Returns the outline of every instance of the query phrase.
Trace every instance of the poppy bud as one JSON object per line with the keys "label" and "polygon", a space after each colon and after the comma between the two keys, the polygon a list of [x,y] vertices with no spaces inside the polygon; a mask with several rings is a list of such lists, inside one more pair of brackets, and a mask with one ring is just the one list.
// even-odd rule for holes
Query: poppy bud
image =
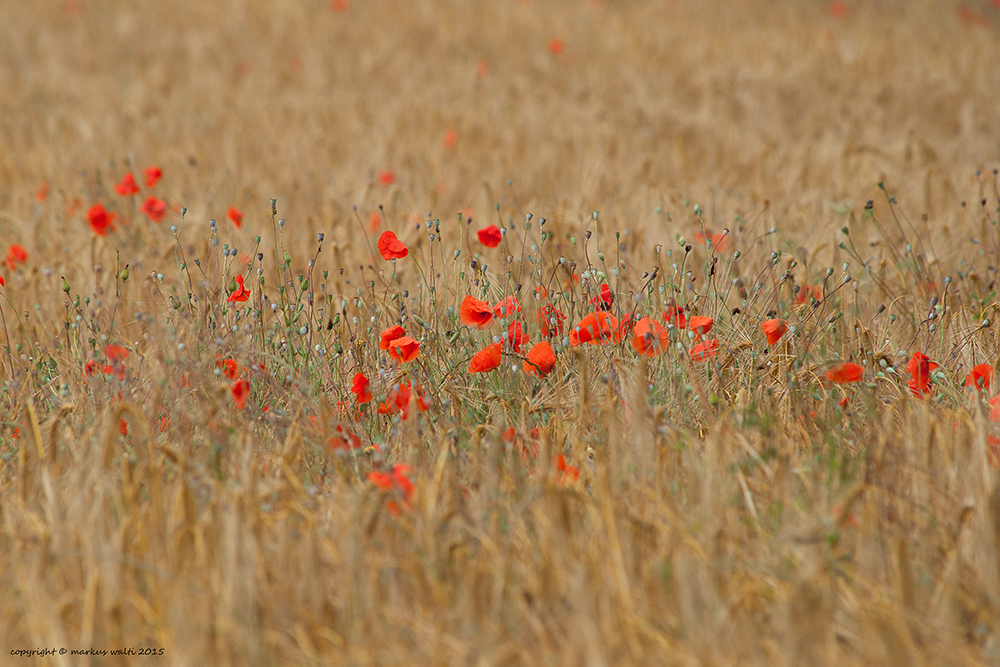
{"label": "poppy bud", "polygon": [[62,277],[62,290],[67,294],[71,291],[71,287],[69,283],[65,278],[66,277]]}

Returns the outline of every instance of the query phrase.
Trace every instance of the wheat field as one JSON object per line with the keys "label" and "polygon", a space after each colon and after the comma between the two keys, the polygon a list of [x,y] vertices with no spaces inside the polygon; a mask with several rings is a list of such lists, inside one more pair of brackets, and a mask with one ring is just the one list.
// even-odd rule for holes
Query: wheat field
{"label": "wheat field", "polygon": [[0,663],[67,665],[1000,665],[1000,402],[989,386],[1000,352],[996,328],[1000,258],[1000,2],[992,1],[389,0],[0,1],[0,562]]}

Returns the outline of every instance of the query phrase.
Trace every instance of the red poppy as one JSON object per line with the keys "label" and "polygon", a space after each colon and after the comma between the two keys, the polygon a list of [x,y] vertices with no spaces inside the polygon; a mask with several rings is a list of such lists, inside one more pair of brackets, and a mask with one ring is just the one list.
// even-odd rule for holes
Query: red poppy
{"label": "red poppy", "polygon": [[349,0],[332,0],[331,7],[333,11],[340,13],[347,11],[349,8]]}
{"label": "red poppy", "polygon": [[84,379],[93,376],[97,373],[99,369],[99,365],[97,361],[93,359],[89,359],[84,365],[82,375]]}
{"label": "red poppy", "polygon": [[329,439],[327,444],[335,451],[348,451],[352,449],[361,449],[361,438],[351,431],[350,428],[342,424],[338,424],[334,431],[334,435]]}
{"label": "red poppy", "polygon": [[128,433],[128,429],[126,421],[122,418],[119,425],[119,431],[121,435],[127,437]]}
{"label": "red poppy", "polygon": [[457,142],[457,131],[453,128],[448,128],[445,133],[443,142],[446,149],[450,150],[454,148]]}
{"label": "red poppy", "polygon": [[150,188],[154,187],[158,182],[162,176],[162,170],[156,166],[149,166],[144,172],[146,179],[146,185]]}
{"label": "red poppy", "polygon": [[110,213],[100,204],[94,204],[88,211],[87,216],[89,225],[94,233],[101,236],[106,236],[108,231],[114,231],[114,221],[116,217],[116,213]]}
{"label": "red poppy", "polygon": [[125,374],[124,361],[130,353],[127,349],[117,344],[110,344],[104,348],[105,355],[110,363],[103,367],[103,373],[116,376],[120,381],[124,381]]}
{"label": "red poppy", "polygon": [[556,363],[556,359],[554,351],[552,347],[546,340],[533,346],[527,355],[527,361],[522,361],[522,368],[526,374],[543,377],[549,373]]}
{"label": "red poppy", "polygon": [[5,285],[5,281],[3,277],[4,276],[0,276],[0,287],[6,286]]}
{"label": "red poppy", "polygon": [[549,52],[554,55],[559,55],[563,53],[565,49],[565,43],[562,39],[558,38],[552,38],[549,43],[548,48]]}
{"label": "red poppy", "polygon": [[551,304],[546,304],[537,311],[537,322],[543,336],[563,336],[564,324],[567,316],[560,311]]}
{"label": "red poppy", "polygon": [[166,214],[167,210],[167,205],[164,200],[154,197],[148,197],[140,207],[140,211],[144,213],[152,220],[158,223],[162,221]]}
{"label": "red poppy", "polygon": [[918,397],[930,392],[929,386],[931,383],[930,375],[938,366],[938,364],[929,360],[927,356],[920,352],[916,352],[907,365],[907,369],[912,376],[908,384],[913,394]]}
{"label": "red poppy", "polygon": [[13,244],[8,247],[5,260],[4,260],[9,269],[13,271],[17,265],[25,262],[28,256],[25,248],[18,244]]}
{"label": "red poppy", "polygon": [[859,382],[862,378],[864,373],[863,367],[853,362],[843,362],[830,369],[825,375],[826,379],[831,382],[839,384],[846,384]]}
{"label": "red poppy", "polygon": [[403,509],[408,509],[411,505],[411,499],[414,492],[414,486],[408,475],[410,468],[403,464],[395,464],[389,473],[378,471],[368,473],[368,479],[386,495],[391,497],[386,504],[387,509],[395,516],[400,514]]}
{"label": "red poppy", "polygon": [[645,316],[637,322],[632,330],[631,347],[641,355],[653,357],[661,354],[669,345],[669,331],[656,322]]}
{"label": "red poppy", "polygon": [[510,295],[494,305],[493,310],[496,317],[501,318],[510,317],[515,314],[521,312],[522,308],[515,296]]}
{"label": "red poppy", "polygon": [[690,355],[693,361],[699,362],[717,354],[718,340],[716,339],[710,339],[710,340],[700,343],[692,347],[690,351]]}
{"label": "red poppy", "polygon": [[804,284],[806,285],[801,286],[794,299],[795,304],[804,304],[810,297],[819,300],[822,298],[822,286]]}
{"label": "red poppy", "polygon": [[559,474],[558,479],[558,483],[563,486],[572,486],[579,480],[580,472],[576,466],[567,465],[564,455],[560,454],[556,460],[556,464]]}
{"label": "red poppy", "polygon": [[587,315],[574,327],[569,336],[571,346],[577,346],[584,343],[590,343],[596,345],[604,344],[611,341],[618,326],[618,320],[606,312],[598,311]]}
{"label": "red poppy", "polygon": [[379,173],[378,178],[379,183],[384,186],[388,186],[392,184],[396,178],[396,173],[392,170],[387,170]]}
{"label": "red poppy", "polygon": [[475,354],[471,360],[468,369],[468,373],[480,373],[490,371],[500,366],[501,362],[501,343],[496,343]]}
{"label": "red poppy", "polygon": [[244,213],[235,207],[230,207],[227,212],[227,217],[232,221],[234,225],[237,229],[241,228],[242,223],[243,221]]}
{"label": "red poppy", "polygon": [[36,189],[35,198],[39,203],[44,202],[47,198],[49,193],[50,187],[46,180],[41,181],[37,190]]}
{"label": "red poppy", "polygon": [[788,327],[784,320],[775,318],[765,321],[761,323],[760,327],[767,339],[769,345],[774,345],[786,332]]}
{"label": "red poppy", "polygon": [[968,387],[972,386],[985,391],[989,391],[993,369],[992,365],[988,364],[978,364],[973,367],[972,372],[968,374],[964,386]]}
{"label": "red poppy", "polygon": [[846,17],[848,11],[845,3],[841,0],[831,0],[827,8],[828,12],[835,18],[842,19]]}
{"label": "red poppy", "polygon": [[[414,389],[409,381],[394,386],[385,402],[381,402],[378,408],[379,414],[390,415],[398,412],[404,421],[408,419],[411,399]],[[428,410],[432,404],[432,399],[420,385],[416,385],[416,404],[420,412]]]}
{"label": "red poppy", "polygon": [[244,287],[244,277],[240,274],[235,275],[235,282],[237,283],[237,287],[227,299],[227,302],[244,302],[250,299],[250,292]]}
{"label": "red poppy", "polygon": [[704,316],[692,316],[689,320],[689,329],[697,333],[699,337],[709,332],[712,328],[714,321],[712,317]]}
{"label": "red poppy", "polygon": [[138,193],[139,189],[132,173],[128,173],[123,177],[121,182],[114,185],[114,189],[120,196],[130,196]]}
{"label": "red poppy", "polygon": [[388,352],[390,356],[402,363],[412,361],[419,355],[420,343],[410,336],[402,336],[389,342]]}
{"label": "red poppy", "polygon": [[408,255],[408,249],[396,236],[393,231],[385,231],[380,237],[377,244],[380,253],[383,259],[387,260],[403,258]]}
{"label": "red poppy", "polygon": [[705,233],[699,232],[695,234],[694,238],[697,243],[701,245],[706,245],[706,243],[710,243],[710,249],[720,252],[725,251],[726,241],[726,235],[723,233],[717,233],[707,229]]}
{"label": "red poppy", "polygon": [[988,400],[991,407],[991,411],[989,416],[990,420],[996,422],[1000,422],[1000,394]]}
{"label": "red poppy", "polygon": [[523,330],[521,322],[511,322],[508,328],[508,342],[515,353],[516,352],[520,352],[521,346],[529,342],[529,337]]}
{"label": "red poppy", "polygon": [[489,64],[485,61],[479,61],[476,68],[478,77],[483,78],[488,75],[489,71]]}
{"label": "red poppy", "polygon": [[353,376],[351,391],[356,394],[358,404],[363,404],[369,402],[373,399],[373,395],[370,389],[370,381],[362,372],[358,372]]}
{"label": "red poppy", "polygon": [[608,284],[604,283],[601,286],[601,292],[598,296],[591,298],[590,302],[594,307],[606,311],[610,311],[614,296]]}
{"label": "red poppy", "polygon": [[222,373],[230,380],[235,380],[240,374],[240,369],[238,363],[232,358],[223,359],[219,358],[216,363],[216,366],[222,369]]}
{"label": "red poppy", "polygon": [[687,324],[684,310],[675,304],[672,298],[668,303],[667,308],[663,313],[663,320],[666,325],[671,325],[679,329],[685,329]]}
{"label": "red poppy", "polygon": [[245,408],[249,393],[250,385],[247,379],[240,378],[240,379],[235,380],[231,386],[231,392],[236,404],[237,409],[241,410]]}
{"label": "red poppy", "polygon": [[488,248],[494,248],[498,246],[503,238],[500,229],[495,225],[491,225],[478,231],[477,234],[479,241]]}
{"label": "red poppy", "polygon": [[405,336],[405,330],[402,326],[396,325],[386,328],[381,334],[379,348],[383,350],[388,350],[392,341]]}
{"label": "red poppy", "polygon": [[493,317],[493,312],[488,303],[468,295],[463,300],[460,306],[460,319],[463,324],[481,329],[486,327],[491,321]]}

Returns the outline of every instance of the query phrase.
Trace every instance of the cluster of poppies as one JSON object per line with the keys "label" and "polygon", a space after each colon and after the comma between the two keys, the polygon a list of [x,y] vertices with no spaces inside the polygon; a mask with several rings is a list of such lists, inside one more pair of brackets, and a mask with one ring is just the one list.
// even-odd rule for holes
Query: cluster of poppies
{"label": "cluster of poppies", "polygon": [[[14,271],[18,265],[22,264],[27,261],[28,254],[25,248],[19,244],[13,244],[8,247],[3,261],[9,270]],[[0,275],[0,287],[5,286],[4,276]]]}

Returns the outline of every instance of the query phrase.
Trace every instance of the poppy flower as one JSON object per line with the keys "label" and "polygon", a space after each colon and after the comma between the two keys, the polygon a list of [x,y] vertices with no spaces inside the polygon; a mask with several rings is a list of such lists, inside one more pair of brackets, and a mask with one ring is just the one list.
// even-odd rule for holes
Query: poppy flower
{"label": "poppy flower", "polygon": [[562,39],[558,38],[552,38],[549,43],[548,48],[549,52],[553,55],[559,55],[563,53],[565,49],[565,43]]}
{"label": "poppy flower", "polygon": [[543,377],[549,373],[556,363],[556,359],[554,351],[549,342],[543,341],[533,346],[527,355],[527,360],[522,362],[522,368],[526,374]]}
{"label": "poppy flower", "polygon": [[217,367],[222,369],[222,373],[230,380],[235,380],[240,374],[239,364],[232,358],[223,359],[219,358],[216,363]]}
{"label": "poppy flower", "polygon": [[822,286],[804,284],[795,295],[794,300],[795,304],[803,304],[807,302],[807,299],[812,298],[819,300],[822,298]]}
{"label": "poppy flower", "polygon": [[392,184],[396,178],[396,173],[392,170],[387,170],[379,173],[378,178],[379,183],[384,186],[388,186]]}
{"label": "poppy flower", "polygon": [[349,0],[332,0],[331,7],[335,12],[341,13],[347,11],[349,8]]}
{"label": "poppy flower", "polygon": [[4,287],[5,285],[5,281],[3,277],[4,276],[0,276],[0,287]]}
{"label": "poppy flower", "polygon": [[139,189],[132,173],[127,173],[120,182],[114,185],[114,190],[121,196],[130,196],[138,193]]}
{"label": "poppy flower", "polygon": [[559,473],[558,480],[559,484],[563,486],[572,486],[578,481],[580,474],[579,468],[567,464],[564,456],[561,453],[556,460],[557,469]]}
{"label": "poppy flower", "polygon": [[120,435],[127,437],[128,435],[128,428],[125,419],[120,419],[119,429]]}
{"label": "poppy flower", "polygon": [[390,472],[374,471],[369,473],[367,477],[374,485],[390,498],[385,505],[391,514],[398,516],[404,508],[408,509],[411,505],[411,499],[414,492],[414,487],[408,475],[410,468],[404,464],[394,464]]}
{"label": "poppy flower", "polygon": [[477,234],[479,241],[488,248],[494,248],[498,246],[502,239],[501,230],[495,225],[491,225],[478,231]]}
{"label": "poppy flower", "polygon": [[235,282],[237,283],[237,287],[227,299],[227,302],[244,302],[250,299],[250,292],[244,287],[244,277],[240,274],[235,275]]}
{"label": "poppy flower", "polygon": [[154,197],[148,197],[140,207],[140,211],[144,213],[152,220],[158,223],[162,221],[166,214],[167,210],[167,205],[164,200]]}
{"label": "poppy flower", "polygon": [[93,359],[89,359],[84,365],[83,368],[82,375],[84,379],[96,375],[99,369],[99,365],[97,361]]}
{"label": "poppy flower", "polygon": [[247,379],[240,378],[240,379],[235,380],[231,386],[231,392],[238,410],[242,410],[246,407],[246,402],[249,396],[250,383]]}
{"label": "poppy flower", "polygon": [[529,337],[523,330],[521,322],[511,322],[508,328],[508,342],[515,353],[516,352],[520,352],[521,346],[529,342]]}
{"label": "poppy flower", "polygon": [[712,328],[714,321],[712,317],[704,316],[692,316],[689,320],[689,329],[697,333],[699,337],[709,332]]}
{"label": "poppy flower", "polygon": [[697,243],[701,245],[710,244],[710,249],[720,252],[725,251],[726,241],[726,237],[725,233],[717,233],[707,229],[705,233],[699,232],[695,234],[694,238]]}
{"label": "poppy flower", "polygon": [[1000,394],[988,400],[991,407],[991,411],[989,415],[990,420],[996,422],[1000,422]]}
{"label": "poppy flower", "polygon": [[603,283],[601,286],[601,292],[598,296],[591,298],[590,302],[594,307],[605,311],[609,311],[613,302],[613,293],[607,283]]}
{"label": "poppy flower", "polygon": [[824,376],[828,381],[839,384],[846,384],[859,382],[863,378],[864,371],[863,367],[856,363],[852,362],[843,362],[830,369]]}
{"label": "poppy flower", "polygon": [[88,222],[92,231],[96,234],[102,236],[106,236],[108,231],[114,231],[114,221],[116,217],[116,213],[110,213],[100,204],[94,204],[88,211],[87,216]]}
{"label": "poppy flower", "polygon": [[446,149],[451,150],[455,147],[457,140],[457,132],[454,128],[450,128],[445,131],[443,143]]}
{"label": "poppy flower", "polygon": [[460,306],[460,319],[463,324],[481,329],[486,327],[493,318],[493,311],[486,302],[467,295],[463,300]]}
{"label": "poppy flower", "polygon": [[509,317],[517,313],[521,312],[522,309],[516,297],[511,294],[493,306],[493,310],[496,317],[501,318]]}
{"label": "poppy flower", "polygon": [[635,314],[630,312],[631,313],[626,313],[617,325],[613,330],[613,340],[616,344],[631,336],[633,327],[637,323],[635,319]]}
{"label": "poppy flower", "polygon": [[373,399],[373,395],[370,389],[370,381],[362,372],[358,372],[353,376],[351,391],[356,394],[358,404],[363,404],[369,402]]}
{"label": "poppy flower", "polygon": [[129,352],[126,348],[116,344],[110,344],[103,349],[109,363],[102,368],[103,373],[116,376],[120,381],[124,381],[125,371],[123,363]]}
{"label": "poppy flower", "polygon": [[35,197],[36,201],[40,203],[44,202],[47,199],[50,189],[49,183],[46,180],[41,181],[37,190],[36,189]]}
{"label": "poppy flower", "polygon": [[230,207],[227,212],[227,217],[232,221],[234,225],[237,229],[241,228],[242,223],[243,221],[244,213],[235,207]]}
{"label": "poppy flower", "polygon": [[496,343],[475,354],[471,360],[468,369],[468,373],[480,373],[490,371],[500,366],[501,362],[501,343]]}
{"label": "poppy flower", "polygon": [[360,449],[362,444],[360,437],[351,431],[350,428],[342,424],[338,424],[334,431],[334,435],[329,439],[327,444],[335,451],[348,451],[352,449]]}
{"label": "poppy flower", "polygon": [[692,347],[690,351],[690,355],[693,361],[699,362],[717,354],[718,340],[716,339],[710,339],[710,340],[700,343]]}
{"label": "poppy flower", "polygon": [[536,316],[538,325],[543,336],[563,336],[564,324],[567,316],[560,311],[551,304],[546,304],[539,309]]}
{"label": "poppy flower", "polygon": [[388,350],[392,341],[405,336],[405,329],[399,325],[386,328],[381,334],[379,348],[383,350]]}
{"label": "poppy flower", "polygon": [[380,253],[383,259],[387,260],[403,258],[408,255],[408,249],[396,236],[393,231],[385,231],[380,237],[377,244]]}
{"label": "poppy flower", "polygon": [[[414,388],[408,380],[407,382],[395,385],[385,402],[380,402],[377,413],[387,415],[399,412],[402,420],[407,420],[409,415],[410,403]],[[432,404],[431,398],[420,385],[416,385],[416,404],[419,411],[423,412],[428,410]]]}
{"label": "poppy flower", "polygon": [[162,176],[162,170],[156,166],[147,167],[144,172],[146,179],[146,184],[150,189],[156,185]]}
{"label": "poppy flower", "polygon": [[631,347],[641,355],[653,357],[660,354],[669,346],[669,331],[656,322],[645,316],[637,322],[632,330]]}
{"label": "poppy flower", "polygon": [[840,19],[845,18],[848,12],[846,4],[841,0],[833,0],[828,4],[827,11],[834,17]]}
{"label": "poppy flower", "polygon": [[765,321],[761,323],[760,328],[765,335],[769,345],[774,345],[786,332],[788,327],[784,320],[776,318]]}
{"label": "poppy flower", "polygon": [[973,367],[972,371],[967,376],[964,387],[975,387],[981,390],[989,391],[993,369],[992,365],[988,364],[978,364]]}
{"label": "poppy flower", "polygon": [[25,262],[28,256],[25,248],[18,244],[13,244],[7,248],[6,256],[4,260],[9,269],[13,271],[17,265]]}
{"label": "poppy flower", "polygon": [[488,75],[489,71],[489,64],[485,61],[479,61],[476,68],[477,74],[479,78],[483,78]]}
{"label": "poppy flower", "polygon": [[574,347],[584,343],[599,345],[613,340],[614,331],[618,328],[618,320],[604,311],[597,311],[586,316],[579,322],[569,334],[570,344]]}
{"label": "poppy flower", "polygon": [[388,350],[389,355],[401,363],[409,362],[415,359],[419,354],[420,345],[418,341],[409,336],[402,336],[389,342]]}
{"label": "poppy flower", "polygon": [[938,364],[929,360],[927,356],[920,352],[916,352],[907,365],[907,369],[912,376],[908,384],[913,394],[918,397],[930,392],[929,384],[931,384],[930,375],[938,366]]}
{"label": "poppy flower", "polygon": [[663,313],[663,320],[665,324],[674,326],[679,329],[685,329],[687,324],[684,310],[675,304],[672,298],[668,303],[667,308]]}

